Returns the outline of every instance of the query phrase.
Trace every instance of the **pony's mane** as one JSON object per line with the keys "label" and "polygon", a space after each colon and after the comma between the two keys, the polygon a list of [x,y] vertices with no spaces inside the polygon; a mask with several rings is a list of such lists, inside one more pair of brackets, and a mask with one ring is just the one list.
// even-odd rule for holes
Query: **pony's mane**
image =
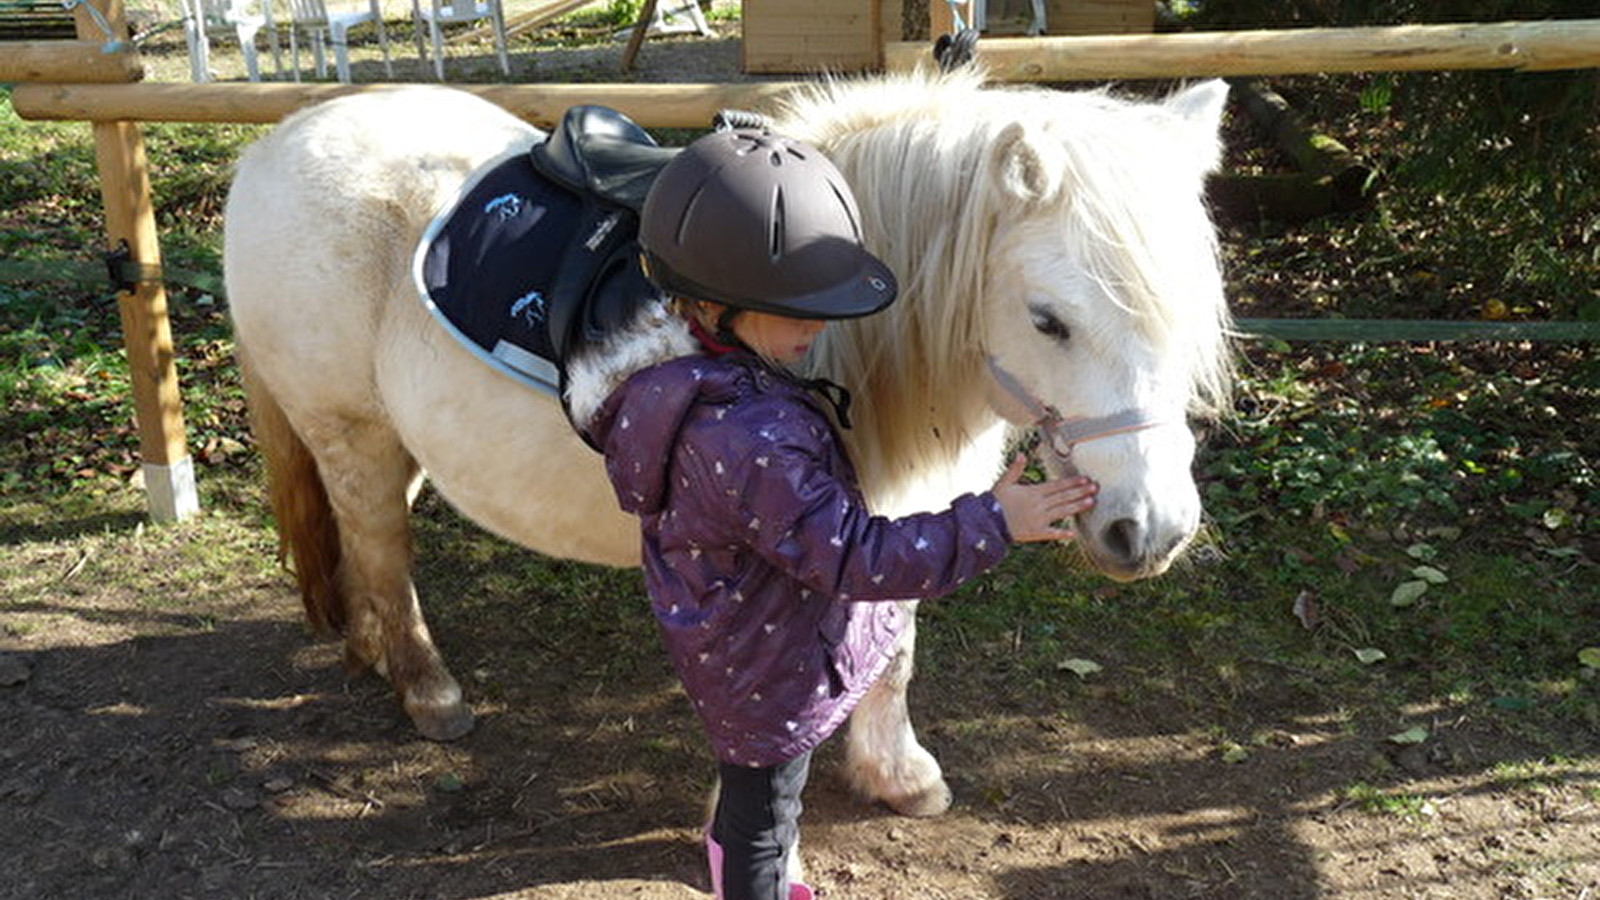
{"label": "pony's mane", "polygon": [[[1156,119],[1147,104],[1130,104],[1100,92],[1061,93],[1032,88],[985,87],[981,71],[951,74],[921,72],[862,80],[836,79],[814,85],[790,99],[774,128],[820,146],[849,178],[862,211],[867,241],[900,278],[900,300],[883,313],[828,330],[814,352],[814,368],[852,388],[864,408],[852,443],[859,463],[877,483],[895,482],[911,471],[951,467],[977,434],[997,422],[976,386],[983,380],[984,301],[988,296],[987,262],[998,225],[1019,215],[1017,200],[994,187],[1007,178],[994,145],[1001,132],[1016,122],[1062,141],[1070,174],[1056,203],[1067,203],[1092,234],[1091,276],[1135,272],[1145,280],[1172,267],[1159,265],[1162,240],[1215,241],[1209,224],[1198,233],[1141,221],[1118,192],[1151,188],[1107,180],[1106,173],[1126,172],[1116,154],[1172,152],[1152,131]],[[1119,284],[1134,317],[1158,345],[1188,353],[1193,405],[1221,403],[1229,383],[1225,304],[1178,304],[1186,285]]]}

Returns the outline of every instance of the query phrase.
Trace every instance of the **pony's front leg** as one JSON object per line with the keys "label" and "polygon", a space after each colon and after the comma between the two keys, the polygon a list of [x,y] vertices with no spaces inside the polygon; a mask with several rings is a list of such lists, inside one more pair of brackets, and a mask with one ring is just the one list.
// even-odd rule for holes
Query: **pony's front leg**
{"label": "pony's front leg", "polygon": [[897,647],[896,654],[885,673],[859,703],[851,717],[847,738],[847,771],[852,788],[865,799],[882,801],[897,813],[917,817],[935,816],[947,811],[952,797],[936,758],[918,742],[909,718],[907,690],[914,671],[915,603],[907,604],[907,625]]}

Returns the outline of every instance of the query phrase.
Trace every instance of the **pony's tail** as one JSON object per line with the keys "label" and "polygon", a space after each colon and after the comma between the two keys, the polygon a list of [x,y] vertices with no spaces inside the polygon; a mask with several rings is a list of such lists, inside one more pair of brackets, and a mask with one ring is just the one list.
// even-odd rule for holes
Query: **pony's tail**
{"label": "pony's tail", "polygon": [[315,460],[265,383],[255,374],[242,350],[240,367],[250,409],[252,429],[266,463],[270,504],[279,531],[279,560],[295,573],[309,624],[320,635],[342,635],[347,621],[346,602],[338,572],[341,559],[339,528]]}

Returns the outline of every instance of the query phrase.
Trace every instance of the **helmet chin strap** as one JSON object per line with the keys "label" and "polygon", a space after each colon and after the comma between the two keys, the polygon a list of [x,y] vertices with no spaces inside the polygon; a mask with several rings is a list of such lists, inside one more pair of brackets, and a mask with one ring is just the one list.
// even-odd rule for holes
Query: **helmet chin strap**
{"label": "helmet chin strap", "polygon": [[986,360],[991,376],[1010,398],[1017,402],[1025,412],[1020,423],[1039,429],[1064,475],[1080,474],[1072,458],[1074,449],[1078,444],[1131,432],[1169,425],[1184,425],[1182,418],[1144,408],[1136,407],[1099,417],[1064,417],[1058,410],[1042,401],[1024,386],[991,355]]}
{"label": "helmet chin strap", "polygon": [[720,341],[727,344],[744,347],[744,343],[735,333],[733,327],[733,321],[744,311],[736,307],[726,306],[719,315],[716,322],[716,338]]}

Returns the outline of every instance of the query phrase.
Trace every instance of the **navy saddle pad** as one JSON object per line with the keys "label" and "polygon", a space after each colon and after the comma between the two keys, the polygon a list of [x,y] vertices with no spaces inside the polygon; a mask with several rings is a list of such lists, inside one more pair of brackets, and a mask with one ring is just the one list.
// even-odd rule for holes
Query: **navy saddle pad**
{"label": "navy saddle pad", "polygon": [[450,333],[491,366],[526,385],[560,398],[563,385],[563,361],[578,347],[627,321],[638,307],[661,296],[641,271],[636,241],[637,216],[629,209],[559,183],[539,172],[526,151],[491,162],[470,179],[458,199],[431,222],[413,259],[413,278],[426,306]]}

